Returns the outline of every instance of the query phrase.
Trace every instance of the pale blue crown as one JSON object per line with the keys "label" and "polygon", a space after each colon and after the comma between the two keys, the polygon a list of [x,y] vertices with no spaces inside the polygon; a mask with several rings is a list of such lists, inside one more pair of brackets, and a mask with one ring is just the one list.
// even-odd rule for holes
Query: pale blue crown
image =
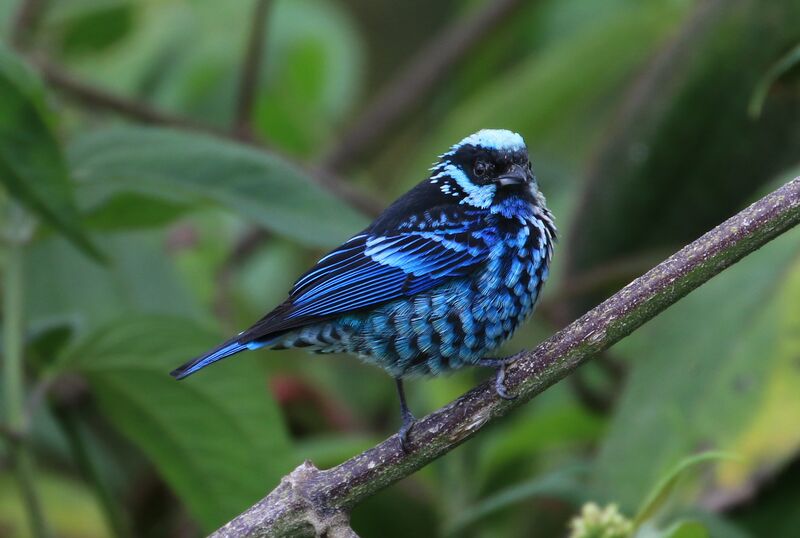
{"label": "pale blue crown", "polygon": [[479,146],[489,150],[510,151],[515,151],[524,150],[526,146],[522,136],[517,133],[503,129],[483,129],[463,139],[458,143],[451,147],[451,151],[467,145]]}

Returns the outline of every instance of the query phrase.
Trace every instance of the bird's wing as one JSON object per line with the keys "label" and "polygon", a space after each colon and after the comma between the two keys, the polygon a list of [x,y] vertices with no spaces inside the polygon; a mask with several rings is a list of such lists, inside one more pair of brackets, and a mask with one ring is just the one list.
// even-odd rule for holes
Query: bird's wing
{"label": "bird's wing", "polygon": [[377,235],[366,232],[352,238],[337,249],[325,256],[296,282],[286,302],[240,336],[240,340],[252,340],[310,323],[416,294],[443,283],[450,279],[467,275],[487,260],[491,232],[467,223],[445,229],[423,230]]}

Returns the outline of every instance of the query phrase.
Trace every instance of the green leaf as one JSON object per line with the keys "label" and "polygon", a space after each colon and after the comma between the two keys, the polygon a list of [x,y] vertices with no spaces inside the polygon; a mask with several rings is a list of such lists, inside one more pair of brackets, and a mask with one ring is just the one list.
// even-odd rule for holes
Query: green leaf
{"label": "green leaf", "polygon": [[[51,526],[57,530],[57,536],[79,536],[83,538],[106,538],[112,535],[94,496],[88,487],[75,479],[56,474],[54,470],[44,470],[37,473],[36,487],[44,513],[44,517]],[[7,535],[19,538],[36,538],[30,528],[25,506],[19,493],[19,485],[11,472],[0,473],[0,520]]]}
{"label": "green leaf", "polygon": [[708,530],[701,523],[694,521],[685,521],[676,523],[667,530],[665,534],[665,538],[709,538],[710,536]]}
{"label": "green leaf", "polygon": [[590,500],[590,493],[583,484],[579,481],[578,476],[586,470],[586,466],[577,466],[570,468],[564,468],[559,471],[534,478],[509,487],[479,501],[469,508],[464,510],[453,520],[446,525],[444,535],[463,535],[465,530],[480,520],[492,514],[532,498],[541,497],[548,497],[566,500],[571,503],[577,505]]}
{"label": "green leaf", "polygon": [[257,129],[274,144],[295,154],[312,155],[338,131],[338,125],[347,121],[348,112],[358,103],[363,79],[366,46],[361,42],[359,32],[351,13],[343,4],[317,0],[294,0],[290,2],[276,2],[270,16],[270,24],[264,46],[265,77],[259,92],[254,118]]}
{"label": "green leaf", "polygon": [[48,37],[57,51],[66,57],[88,54],[97,54],[110,49],[121,42],[132,29],[134,21],[135,9],[131,0],[74,0],[70,2],[58,2],[49,7],[43,15],[41,32]]}
{"label": "green leaf", "polygon": [[795,456],[800,445],[800,432],[793,426],[800,421],[800,376],[797,361],[800,356],[800,311],[797,307],[797,302],[800,298],[800,258],[795,261],[784,273],[773,298],[774,304],[765,306],[773,312],[763,311],[764,320],[775,325],[761,337],[769,340],[757,340],[755,346],[748,347],[754,357],[761,353],[767,360],[765,365],[768,369],[762,380],[762,394],[728,442],[729,449],[741,455],[744,463],[722,462],[717,473],[717,482],[720,487],[732,489],[748,488],[752,478],[772,474]]}
{"label": "green leaf", "polygon": [[735,463],[722,462],[706,487],[715,485],[730,491],[749,487],[751,478],[773,472],[795,454],[800,444],[800,432],[793,426],[800,421],[800,400],[797,396],[800,377],[795,358],[800,354],[797,307],[800,296],[800,230],[796,228],[703,286],[615,347],[615,353],[631,358],[632,370],[599,456],[595,479],[607,494],[629,509],[635,506],[658,476],[686,454],[701,448],[734,452],[743,459]]}
{"label": "green leaf", "polygon": [[683,459],[679,462],[660,479],[658,483],[647,496],[634,519],[634,525],[637,527],[642,525],[646,521],[652,518],[656,513],[667,501],[682,475],[693,467],[706,462],[724,459],[734,459],[732,455],[720,452],[704,452],[704,453],[693,455]]}
{"label": "green leaf", "polygon": [[163,227],[190,209],[188,205],[168,200],[164,200],[133,192],[122,192],[108,198],[100,204],[95,206],[86,215],[85,223],[87,227],[105,230],[118,230]]}
{"label": "green leaf", "polygon": [[70,148],[69,155],[73,175],[80,181],[79,194],[82,200],[97,204],[125,192],[177,205],[211,203],[217,204],[274,232],[312,246],[329,246],[336,245],[365,226],[367,220],[321,187],[299,169],[280,158],[253,148],[199,134],[151,128],[118,127],[94,132],[77,140]]}
{"label": "green leaf", "polygon": [[710,534],[708,530],[701,522],[686,520],[684,521],[679,521],[671,525],[666,529],[662,530],[650,525],[643,526],[634,534],[633,538],[710,538]]}
{"label": "green leaf", "polygon": [[484,483],[503,468],[518,468],[537,456],[549,452],[566,452],[570,447],[589,446],[601,439],[604,431],[604,422],[596,415],[589,412],[574,401],[568,387],[555,387],[537,399],[537,405],[525,410],[501,425],[497,435],[487,437],[483,443],[470,481],[479,485]]}
{"label": "green leaf", "polygon": [[59,144],[56,138],[41,86],[32,74],[13,55],[0,45],[0,181],[15,198],[69,239],[84,252],[97,260],[102,260],[102,255],[84,232],[79,215],[74,202],[72,188]]}
{"label": "green leaf", "polygon": [[172,368],[218,343],[219,337],[190,321],[178,318],[153,316],[122,319],[90,335],[63,357],[60,368],[82,374],[87,378],[103,412],[113,424],[148,456],[206,531],[216,528],[252,504],[276,485],[293,464],[288,440],[278,411],[254,356],[223,362],[212,371],[178,383],[167,374]]}
{"label": "green leaf", "polygon": [[762,536],[758,534],[752,535],[737,524],[733,523],[729,520],[727,515],[704,511],[696,509],[683,510],[679,511],[675,518],[679,521],[694,521],[702,524],[707,530],[709,535],[714,538],[753,538],[753,536]]}
{"label": "green leaf", "polygon": [[58,236],[50,236],[34,242],[28,249],[26,260],[26,274],[25,309],[31,332],[35,333],[59,326],[68,326],[78,334],[93,330],[122,315],[147,313],[193,317],[205,314],[189,293],[186,283],[173,266],[165,246],[162,232],[149,232],[101,234],[97,239],[111,262],[107,265],[94,264]]}
{"label": "green leaf", "polygon": [[752,118],[757,118],[760,116],[769,91],[778,79],[789,71],[795,66],[800,63],[800,42],[794,48],[780,58],[767,72],[759,82],[751,98],[748,108],[748,112]]}

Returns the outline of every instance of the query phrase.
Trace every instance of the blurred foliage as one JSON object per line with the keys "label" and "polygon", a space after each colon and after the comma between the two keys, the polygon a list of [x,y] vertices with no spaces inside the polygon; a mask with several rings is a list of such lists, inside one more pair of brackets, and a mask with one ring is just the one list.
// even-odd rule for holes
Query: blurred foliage
{"label": "blurred foliage", "polygon": [[[795,388],[800,379],[795,362],[799,351],[796,301],[800,300],[797,276],[800,235],[794,230],[763,249],[758,256],[742,261],[620,344],[617,352],[635,360],[631,376],[598,458],[597,482],[624,506],[637,501],[661,471],[677,457],[704,447],[725,447],[742,456],[742,462],[720,464],[718,480],[726,489],[749,488],[751,481],[771,467],[781,465],[796,452],[800,438],[790,425],[800,419]],[[699,331],[698,320],[703,320]]]}
{"label": "blurred foliage", "polygon": [[[646,243],[652,247],[685,243],[730,215],[776,174],[795,164],[800,140],[800,92],[774,92],[756,122],[747,114],[748,104],[758,84],[776,60],[797,43],[797,28],[800,23],[800,5],[796,2],[772,2],[765,4],[756,0],[738,0],[733,2],[713,1],[702,3],[684,31],[677,35],[646,72],[659,84],[657,94],[649,93],[630,114],[632,119],[621,118],[615,137],[605,140],[587,178],[588,188],[576,215],[568,270],[572,273],[603,261],[630,254]],[[577,232],[585,227],[593,230],[591,236]],[[644,83],[636,91],[655,89]],[[629,222],[641,223],[632,231]]]}
{"label": "blurred foliage", "polygon": [[[11,45],[21,0],[0,4],[0,179],[4,223],[12,203],[24,206],[32,223],[24,249],[27,394],[50,389],[33,412],[30,445],[37,464],[37,489],[48,521],[60,536],[197,536],[212,530],[259,498],[305,457],[326,468],[362,451],[397,429],[397,406],[390,378],[349,358],[309,356],[299,352],[247,353],[179,384],[166,375],[172,368],[257,318],[280,301],[296,277],[326,249],[360,230],[370,220],[319,184],[311,171],[283,156],[314,162],[335,144],[373,95],[436,34],[485,1],[279,0],[271,2],[251,118],[255,141],[274,152],[228,138],[172,127],[145,127],[45,84],[33,59],[46,58],[89,85],[219,130],[231,127],[254,3],[201,0],[64,0],[45,3],[26,29],[23,51]],[[437,154],[479,127],[517,129],[528,141],[536,173],[563,232],[542,309],[506,348],[530,347],[643,271],[629,262],[665,253],[697,236],[800,170],[800,5],[794,0],[610,0],[543,0],[525,2],[473,49],[372,154],[346,167],[353,184],[387,202],[421,180]],[[584,383],[561,383],[472,441],[355,509],[352,524],[362,536],[566,536],[574,516],[600,518],[614,504],[639,538],[790,536],[797,527],[800,398],[800,231],[793,231],[713,280],[611,350],[616,367],[591,365],[578,372]],[[455,398],[486,374],[469,370],[444,378],[409,383],[410,406],[420,415]],[[0,535],[29,536],[24,511],[0,444]],[[614,404],[608,411],[588,405],[583,390],[598,391]],[[21,233],[3,224],[3,237]]]}
{"label": "blurred foliage", "polygon": [[[76,178],[80,183],[79,193],[89,212],[109,213],[106,204],[119,205],[118,197],[127,195],[126,205],[139,202],[151,211],[131,210],[131,217],[141,214],[147,221],[126,223],[133,227],[147,225],[157,207],[160,220],[166,218],[165,211],[189,205],[199,206],[206,201],[214,202],[255,222],[269,230],[305,244],[316,246],[335,246],[366,225],[367,220],[335,199],[331,194],[294,167],[282,160],[236,144],[224,142],[205,136],[158,129],[117,128],[110,131],[99,131],[77,140],[71,148],[70,159]],[[138,194],[142,199],[131,199],[130,194]]]}
{"label": "blurred foliage", "polygon": [[62,153],[55,136],[53,123],[45,102],[43,90],[37,79],[16,59],[0,45],[0,180],[11,195],[34,211],[93,257],[99,258],[100,254],[87,238],[81,226],[80,217],[74,203],[72,191]]}

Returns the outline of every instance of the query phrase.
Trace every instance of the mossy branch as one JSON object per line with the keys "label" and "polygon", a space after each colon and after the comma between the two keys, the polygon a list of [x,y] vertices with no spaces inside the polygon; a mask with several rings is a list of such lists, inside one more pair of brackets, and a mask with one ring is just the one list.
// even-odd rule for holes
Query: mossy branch
{"label": "mossy branch", "polygon": [[278,487],[263,499],[212,535],[218,537],[307,536],[356,536],[349,526],[349,513],[359,502],[412,473],[453,449],[491,422],[525,403],[566,376],[580,365],[626,336],[717,274],[800,222],[800,180],[799,176],[687,246],[618,292],[610,298],[532,350],[520,353],[516,362],[507,370],[506,385],[518,398],[510,402],[496,396],[492,382],[484,383],[443,408],[420,420],[411,432],[409,453],[402,452],[397,435],[329,470],[319,470],[310,462],[305,462],[284,479]]}

